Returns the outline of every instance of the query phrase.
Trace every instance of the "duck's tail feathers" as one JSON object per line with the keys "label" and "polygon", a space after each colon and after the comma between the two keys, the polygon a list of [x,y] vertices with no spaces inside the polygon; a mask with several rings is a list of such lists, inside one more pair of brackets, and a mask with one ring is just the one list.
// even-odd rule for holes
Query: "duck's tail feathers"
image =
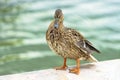
{"label": "duck's tail feathers", "polygon": [[98,60],[94,57],[91,55],[90,56],[88,59],[89,62],[98,62]]}

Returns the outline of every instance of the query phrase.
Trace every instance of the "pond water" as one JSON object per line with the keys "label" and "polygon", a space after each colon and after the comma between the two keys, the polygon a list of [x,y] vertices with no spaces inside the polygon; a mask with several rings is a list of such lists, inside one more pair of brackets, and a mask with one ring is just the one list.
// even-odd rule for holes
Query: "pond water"
{"label": "pond water", "polygon": [[[36,70],[52,68],[56,66],[60,66],[62,63],[62,58],[58,56],[53,52],[50,50],[46,42],[45,38],[45,34],[48,27],[48,26],[53,19],[54,11],[59,8],[63,10],[64,16],[65,17],[64,22],[65,26],[78,30],[81,33],[90,41],[94,44],[94,46],[100,50],[102,54],[92,54],[100,61],[114,59],[120,58],[120,1],[118,0],[65,0],[33,0],[1,0],[0,3],[0,56],[0,75],[10,74]],[[75,61],[73,60],[68,60],[68,65],[75,65]],[[81,62],[84,63],[84,61]]]}

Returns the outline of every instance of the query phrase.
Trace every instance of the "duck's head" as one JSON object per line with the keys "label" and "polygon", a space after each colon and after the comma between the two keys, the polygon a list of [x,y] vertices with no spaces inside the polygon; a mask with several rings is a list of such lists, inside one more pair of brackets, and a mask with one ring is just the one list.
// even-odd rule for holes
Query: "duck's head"
{"label": "duck's head", "polygon": [[62,23],[64,19],[64,17],[61,9],[57,9],[55,12],[54,17],[55,20],[54,25],[55,28],[58,28],[61,22]]}

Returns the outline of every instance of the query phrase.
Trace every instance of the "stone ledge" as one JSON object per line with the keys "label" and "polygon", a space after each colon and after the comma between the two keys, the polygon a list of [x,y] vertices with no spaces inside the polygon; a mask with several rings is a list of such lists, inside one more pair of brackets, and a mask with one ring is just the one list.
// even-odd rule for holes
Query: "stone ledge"
{"label": "stone ledge", "polygon": [[90,63],[82,65],[81,66],[81,71],[79,75],[72,74],[68,72],[68,69],[67,71],[63,71],[59,70],[49,69],[37,71],[27,72],[23,73],[15,74],[0,76],[0,80],[120,80],[120,59],[115,59],[117,60],[102,61],[103,62],[94,63]]}

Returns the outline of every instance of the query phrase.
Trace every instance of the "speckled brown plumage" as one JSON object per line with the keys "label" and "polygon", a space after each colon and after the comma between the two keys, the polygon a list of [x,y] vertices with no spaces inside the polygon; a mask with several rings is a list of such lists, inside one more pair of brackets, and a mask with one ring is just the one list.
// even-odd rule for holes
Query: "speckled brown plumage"
{"label": "speckled brown plumage", "polygon": [[62,11],[63,10],[57,9],[55,12],[54,19],[49,26],[49,27],[46,33],[46,39],[49,46],[53,51],[64,58],[64,63],[62,67],[55,68],[58,69],[65,69],[67,68],[66,61],[67,58],[75,59],[77,63],[77,67],[76,67],[72,69],[70,69],[70,72],[74,73],[79,74],[80,70],[79,68],[80,66],[79,64],[80,60],[96,61],[97,61],[91,54],[92,52],[96,52],[99,53],[99,51],[95,48],[93,47],[92,43],[85,39],[80,33],[73,29],[65,27],[63,23],[64,17]]}

